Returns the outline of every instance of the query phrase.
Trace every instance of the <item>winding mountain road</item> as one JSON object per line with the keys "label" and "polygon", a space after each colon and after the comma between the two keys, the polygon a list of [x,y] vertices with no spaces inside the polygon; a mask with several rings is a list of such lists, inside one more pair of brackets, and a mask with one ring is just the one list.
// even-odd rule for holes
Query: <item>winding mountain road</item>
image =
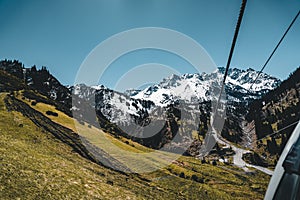
{"label": "winding mountain road", "polygon": [[251,151],[243,149],[235,146],[231,144],[231,143],[227,141],[223,138],[221,138],[215,135],[214,138],[215,136],[216,141],[220,144],[224,145],[227,147],[231,147],[235,154],[233,157],[233,163],[234,165],[243,169],[246,171],[250,171],[249,168],[254,168],[260,171],[269,175],[272,175],[273,173],[273,171],[267,168],[259,166],[246,163],[242,158],[243,154],[247,153],[251,153],[249,152]]}

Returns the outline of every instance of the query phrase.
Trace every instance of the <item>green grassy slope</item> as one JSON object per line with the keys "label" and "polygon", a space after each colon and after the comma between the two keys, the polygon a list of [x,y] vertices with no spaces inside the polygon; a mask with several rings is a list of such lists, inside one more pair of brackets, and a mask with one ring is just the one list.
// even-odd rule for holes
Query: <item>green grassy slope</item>
{"label": "green grassy slope", "polygon": [[[247,174],[238,168],[220,163],[216,166],[209,164],[203,164],[194,158],[183,156],[168,166],[151,173],[145,173],[140,175],[119,173],[94,163],[74,152],[74,149],[54,137],[50,132],[46,131],[18,112],[14,111],[7,112],[3,100],[6,94],[2,93],[0,99],[0,165],[0,199],[13,199],[17,198],[26,199],[82,199],[157,199],[262,199],[270,177],[259,172]],[[81,128],[87,132],[79,131],[93,143],[93,138],[95,137],[94,145],[103,148],[106,143],[102,142],[95,135],[101,131],[95,128],[80,124],[75,127],[73,120],[62,112],[56,110],[53,106],[42,103],[32,106],[29,100],[21,100],[52,121],[75,131]],[[123,138],[115,138],[102,131],[103,135],[115,145],[125,151],[139,153],[151,152],[152,150]],[[145,163],[150,165],[154,162],[164,162],[151,156],[143,158]],[[49,116],[44,113],[48,110],[58,113],[58,117]],[[121,158],[119,152],[114,152],[117,159]],[[123,158],[134,159],[126,156]],[[18,98],[22,99],[21,93]]]}
{"label": "green grassy slope", "polygon": [[88,160],[83,158],[78,154],[72,151],[72,148],[62,143],[47,132],[38,127],[20,113],[14,111],[8,112],[5,107],[3,101],[4,96],[3,92],[0,97],[0,172],[0,199],[83,199],[81,198],[90,199],[150,199],[155,196],[159,199],[163,199],[173,195],[148,186],[147,182],[141,180],[137,177],[130,177],[113,171],[93,163]]}

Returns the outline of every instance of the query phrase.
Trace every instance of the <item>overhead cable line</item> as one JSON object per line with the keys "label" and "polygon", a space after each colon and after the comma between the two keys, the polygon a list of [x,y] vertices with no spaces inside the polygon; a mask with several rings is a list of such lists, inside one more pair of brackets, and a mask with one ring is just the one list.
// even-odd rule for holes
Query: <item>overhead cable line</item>
{"label": "overhead cable line", "polygon": [[227,62],[225,70],[224,77],[223,79],[221,88],[218,99],[216,106],[214,110],[214,112],[215,114],[219,106],[222,94],[222,93],[224,89],[226,78],[228,74],[228,72],[230,65],[234,50],[237,39],[239,32],[239,31],[242,21],[245,9],[247,1],[248,0],[243,0],[241,6],[239,14],[237,23],[235,29],[234,37],[233,38],[231,47]]}
{"label": "overhead cable line", "polygon": [[272,132],[272,133],[265,136],[264,137],[257,140],[255,141],[259,141],[264,139],[268,137],[270,137],[277,134],[278,133],[279,133],[284,130],[300,122],[300,120],[297,121],[286,126],[274,132]]}
{"label": "overhead cable line", "polygon": [[285,32],[272,52],[266,61],[258,74],[254,80],[249,88],[249,90],[250,90],[257,80],[267,65],[274,54],[287,34],[294,23],[298,17],[300,13],[300,9],[297,14],[294,18]]}
{"label": "overhead cable line", "polygon": [[[213,117],[211,122],[212,127],[214,127],[214,122],[217,115],[217,113],[221,98],[224,87],[230,64],[234,49],[238,35],[241,24],[247,1],[248,0],[242,0],[242,2],[239,14],[237,23],[235,29],[235,33],[233,38],[231,47],[227,63],[226,68],[224,75],[223,81],[221,87],[221,88],[218,99],[215,109],[212,110],[214,115],[211,117]],[[208,152],[207,150],[214,147],[213,146],[209,146],[211,145],[210,141],[211,137],[208,137],[207,141],[205,141],[204,149],[201,147],[199,154],[203,156],[203,153],[207,154]],[[212,132],[210,132],[206,135],[212,136]]]}

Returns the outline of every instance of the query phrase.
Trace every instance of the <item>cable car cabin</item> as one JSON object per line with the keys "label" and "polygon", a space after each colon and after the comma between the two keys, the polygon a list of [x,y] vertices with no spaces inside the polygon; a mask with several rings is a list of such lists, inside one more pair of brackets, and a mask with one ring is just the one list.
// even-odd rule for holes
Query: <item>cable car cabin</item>
{"label": "cable car cabin", "polygon": [[279,160],[277,164],[273,175],[270,182],[265,196],[265,200],[300,200],[300,122],[299,122],[292,134],[281,155]]}

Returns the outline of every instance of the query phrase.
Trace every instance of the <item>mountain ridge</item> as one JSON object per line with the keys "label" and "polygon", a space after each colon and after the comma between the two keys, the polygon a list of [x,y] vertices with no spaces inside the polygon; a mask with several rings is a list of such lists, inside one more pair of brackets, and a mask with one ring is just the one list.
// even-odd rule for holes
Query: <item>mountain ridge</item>
{"label": "mountain ridge", "polygon": [[[130,96],[136,98],[155,101],[153,102],[158,105],[163,105],[173,99],[176,100],[176,95],[180,99],[186,100],[190,102],[196,101],[205,101],[210,100],[209,95],[212,89],[210,86],[214,84],[218,84],[217,87],[221,87],[220,85],[223,78],[225,68],[219,67],[216,71],[209,74],[205,73],[188,74],[184,74],[180,76],[174,74],[167,78],[163,79],[160,83],[150,86],[143,90],[139,91],[131,91]],[[228,91],[229,99],[237,101],[237,100],[242,101],[247,98],[254,99],[277,87],[281,82],[280,80],[264,73],[261,74],[262,78],[257,81],[253,84],[252,90],[248,89],[258,74],[258,72],[250,68],[246,70],[242,70],[234,68],[229,70],[226,82],[226,93]],[[238,95],[234,94],[236,92],[245,94],[239,94],[245,98],[238,98]],[[184,96],[181,94],[186,94],[188,93],[192,94]]]}
{"label": "mountain ridge", "polygon": [[[203,112],[210,113],[209,101],[217,99],[221,85],[224,68],[220,68],[211,74],[196,74],[172,75],[164,79],[159,83],[142,90],[136,94],[132,93],[130,95],[112,90],[102,85],[94,86],[87,86],[82,84],[66,87],[60,84],[58,80],[53,77],[45,67],[39,70],[34,66],[30,68],[25,68],[19,61],[9,61],[5,60],[0,62],[0,70],[1,68],[18,77],[29,87],[39,91],[54,101],[54,105],[58,100],[57,106],[70,115],[74,112],[81,112],[86,114],[78,115],[81,121],[87,121],[92,124],[97,123],[96,120],[88,116],[88,112],[94,112],[96,110],[98,121],[100,120],[103,127],[108,128],[106,124],[112,123],[118,125],[113,129],[121,134],[126,136],[125,130],[135,124],[140,125],[146,123],[152,118],[160,119],[162,110],[157,107],[167,107],[173,104],[182,104],[186,108],[181,108],[183,112],[187,113],[193,111],[189,116],[195,119]],[[242,86],[246,87],[249,82],[254,79],[258,72],[252,69],[244,70],[234,68],[229,70],[229,79],[227,80],[225,90],[227,94],[227,108],[228,119],[225,119],[225,123],[224,130],[222,134],[231,141],[236,142],[240,141],[241,134],[241,130],[237,128],[241,116],[246,113],[244,106],[254,99],[258,98],[280,83],[279,79],[263,74],[261,75],[267,80],[269,76],[273,81],[265,88],[259,87],[255,87],[257,91],[250,94]],[[200,102],[206,104],[201,112],[198,109]],[[209,124],[209,116],[202,124]],[[159,94],[154,99],[150,96],[154,94]],[[136,98],[147,94],[146,98]],[[240,84],[237,84],[238,81],[244,81]],[[26,94],[30,97],[30,93],[27,92]],[[261,85],[262,81],[256,84]],[[235,122],[231,125],[230,121]],[[167,91],[166,93],[160,91]]]}

